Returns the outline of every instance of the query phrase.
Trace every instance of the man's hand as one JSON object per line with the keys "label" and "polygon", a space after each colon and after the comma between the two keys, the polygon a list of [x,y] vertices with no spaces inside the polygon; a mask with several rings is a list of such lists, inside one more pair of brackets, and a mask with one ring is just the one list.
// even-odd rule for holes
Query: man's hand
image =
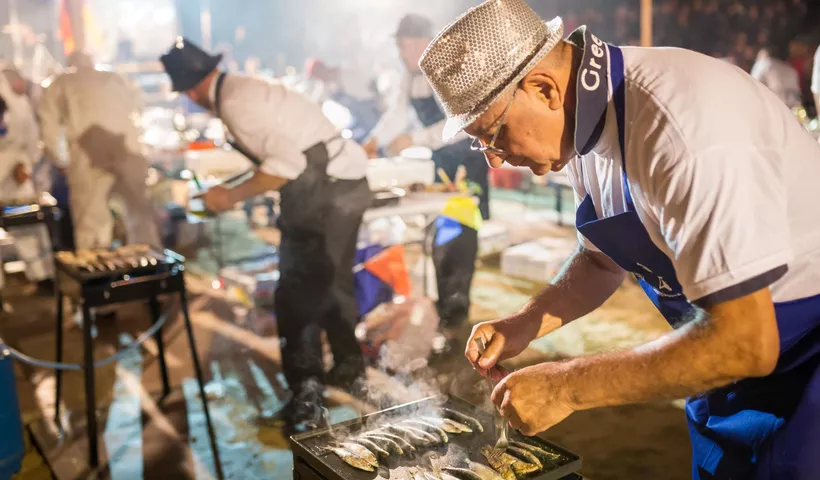
{"label": "man's hand", "polygon": [[377,139],[374,138],[362,145],[363,148],[370,159],[379,157],[378,146]]}
{"label": "man's hand", "polygon": [[404,150],[413,146],[414,143],[411,135],[404,135],[396,138],[391,144],[388,148],[388,153],[392,156],[397,156]]}
{"label": "man's hand", "polygon": [[492,400],[503,416],[507,418],[513,428],[518,429],[524,436],[533,436],[542,432],[566,419],[574,411],[570,404],[566,380],[565,382],[566,370],[562,363],[544,363],[519,370],[503,378],[492,393]]}
{"label": "man's hand", "polygon": [[206,192],[196,197],[202,199],[204,204],[207,209],[215,214],[219,214],[231,210],[236,202],[233,201],[231,193],[229,189],[220,185],[218,185],[211,188]]}
{"label": "man's hand", "polygon": [[[506,359],[514,357],[524,351],[532,340],[536,339],[541,323],[541,317],[529,311],[524,311],[515,315],[503,319],[481,323],[474,327],[466,347],[465,355],[477,371],[483,376],[487,376],[497,363]],[[483,339],[487,350],[481,354],[475,340],[479,338]]]}
{"label": "man's hand", "polygon": [[19,163],[14,167],[13,174],[15,181],[18,185],[22,185],[31,178],[31,173],[30,169],[25,163]]}

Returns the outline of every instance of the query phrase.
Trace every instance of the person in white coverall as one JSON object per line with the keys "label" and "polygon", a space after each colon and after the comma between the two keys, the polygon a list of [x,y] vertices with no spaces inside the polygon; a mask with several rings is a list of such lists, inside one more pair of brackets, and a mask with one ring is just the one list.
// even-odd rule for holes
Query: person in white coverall
{"label": "person in white coverall", "polygon": [[[126,79],[116,73],[96,70],[90,56],[77,51],[69,59],[70,70],[58,77],[43,93],[39,109],[42,133],[46,156],[66,173],[69,187],[69,201],[77,249],[108,248],[112,243],[114,220],[108,203],[112,193],[120,198],[126,210],[125,223],[129,243],[143,243],[158,247],[160,240],[146,188],[148,162],[140,152],[139,129],[140,92],[130,85]],[[66,137],[68,158],[60,154],[59,143],[62,134]]]}
{"label": "person in white coverall", "polygon": [[[31,177],[31,168],[40,157],[38,130],[33,111],[24,92],[14,88],[9,80],[20,77],[14,70],[6,69],[0,75],[0,97],[5,105],[4,111],[0,118],[0,203],[12,205],[32,202],[37,197]],[[26,264],[26,275],[29,280],[38,284],[39,289],[45,292],[50,291],[50,280],[53,276],[53,264],[50,240],[45,225],[34,225],[25,227],[16,227],[8,231],[14,242],[19,257]],[[4,272],[0,267],[0,289],[4,284]]]}

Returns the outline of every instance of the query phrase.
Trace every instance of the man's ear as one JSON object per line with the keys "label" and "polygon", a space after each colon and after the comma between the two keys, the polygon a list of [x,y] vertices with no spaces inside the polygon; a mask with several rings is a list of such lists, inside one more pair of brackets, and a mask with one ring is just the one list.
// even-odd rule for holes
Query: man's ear
{"label": "man's ear", "polygon": [[565,92],[561,90],[555,77],[550,71],[534,71],[525,77],[522,83],[522,89],[530,95],[547,105],[552,110],[560,110],[564,109]]}

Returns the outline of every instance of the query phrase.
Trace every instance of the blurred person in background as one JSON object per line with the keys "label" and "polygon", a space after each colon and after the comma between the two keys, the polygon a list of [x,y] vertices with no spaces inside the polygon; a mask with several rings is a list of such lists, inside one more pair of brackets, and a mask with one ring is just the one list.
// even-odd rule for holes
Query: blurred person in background
{"label": "blurred person in background", "polygon": [[[140,111],[140,94],[128,80],[116,73],[96,70],[92,59],[84,52],[74,52],[69,59],[70,70],[56,78],[44,92],[40,107],[42,137],[47,158],[67,174],[70,207],[77,249],[110,248],[113,240],[114,219],[109,206],[109,198],[115,194],[122,202],[126,210],[124,217],[128,243],[147,244],[158,248],[161,244],[146,185],[148,162],[141,152],[139,119]],[[60,148],[62,137],[67,144],[68,156],[64,155]]]}
{"label": "blurred person in background", "polygon": [[[326,424],[324,392],[325,382],[360,394],[365,369],[363,354],[354,333],[359,314],[354,292],[353,268],[359,227],[372,198],[366,178],[367,155],[357,143],[344,139],[315,103],[304,95],[279,83],[273,83],[257,78],[224,73],[217,69],[222,56],[209,54],[185,39],[180,38],[161,60],[176,92],[181,92],[220,118],[235,140],[234,148],[258,166],[252,176],[236,186],[214,186],[201,196],[209,212],[219,214],[233,209],[236,203],[272,191],[279,191],[281,208],[277,223],[281,233],[279,270],[280,276],[275,294],[274,305],[280,339],[283,372],[293,395],[281,413],[289,432],[296,434]],[[321,335],[325,331],[334,359],[334,367],[325,375]]]}
{"label": "blurred person in background", "polygon": [[330,67],[318,58],[312,57],[306,61],[304,70],[305,80],[305,93],[315,101],[321,105],[328,101],[334,102],[346,108],[350,114],[350,120],[344,128],[351,130],[354,141],[362,142],[377,124],[381,115],[379,100],[374,92],[367,83],[360,81],[360,76],[358,72],[353,72],[341,67]]}
{"label": "blurred person in background", "polygon": [[797,72],[786,60],[787,55],[786,49],[771,43],[759,51],[757,60],[751,71],[751,76],[772,90],[789,108],[793,109],[802,106],[802,97],[799,77]]}
{"label": "blurred person in background", "polygon": [[[0,176],[0,203],[13,205],[34,202],[37,196],[31,177],[32,166],[40,159],[39,134],[34,113],[25,94],[24,82],[17,71],[7,66],[0,75]],[[12,237],[19,257],[26,264],[26,277],[38,285],[38,290],[42,293],[52,292],[53,265],[51,244],[45,224],[10,229],[7,233]],[[0,289],[4,282],[4,271],[0,264]]]}
{"label": "blurred person in background", "polygon": [[[364,146],[371,157],[378,156],[379,149],[390,156],[399,156],[404,149],[415,146],[427,147],[432,150],[436,171],[443,170],[450,179],[455,179],[460,165],[466,168],[466,179],[474,183],[480,189],[478,205],[482,219],[490,218],[488,166],[482,154],[472,150],[469,136],[461,135],[448,144],[441,140],[446,117],[429,84],[421,73],[418,64],[423,53],[433,37],[433,24],[428,18],[414,14],[409,14],[401,19],[394,37],[402,62],[406,69],[388,109],[371,133],[371,140]],[[438,290],[438,301],[437,306],[443,332],[451,341],[457,336],[459,328],[464,325],[469,316],[471,284],[475,270],[475,263],[478,251],[478,232],[474,229],[465,227],[457,237],[447,242],[438,242],[438,234],[434,233],[433,257],[435,266]],[[442,178],[437,173],[437,182],[444,182]],[[414,131],[413,116],[417,118],[416,126]]]}

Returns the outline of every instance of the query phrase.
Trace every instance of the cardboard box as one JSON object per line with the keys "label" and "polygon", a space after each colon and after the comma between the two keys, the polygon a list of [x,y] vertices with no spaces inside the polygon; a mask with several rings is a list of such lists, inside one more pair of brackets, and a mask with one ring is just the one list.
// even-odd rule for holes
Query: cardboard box
{"label": "cardboard box", "polygon": [[575,237],[544,237],[537,240],[508,248],[501,254],[501,269],[504,274],[513,277],[520,278],[542,283],[547,283],[555,276],[575,250],[577,243]]}

